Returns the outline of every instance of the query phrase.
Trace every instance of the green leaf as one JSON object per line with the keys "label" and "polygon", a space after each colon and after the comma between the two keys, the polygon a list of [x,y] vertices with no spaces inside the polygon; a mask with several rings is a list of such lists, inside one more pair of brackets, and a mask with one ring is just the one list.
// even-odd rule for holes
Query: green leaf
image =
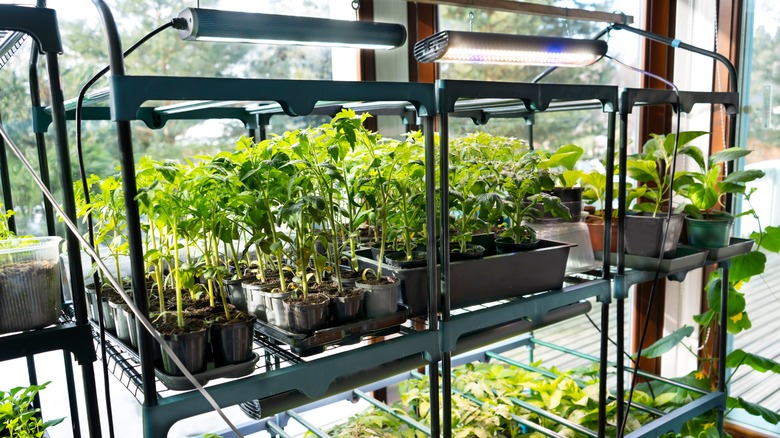
{"label": "green leaf", "polygon": [[674,400],[677,396],[677,394],[673,392],[666,392],[656,396],[654,400],[654,404],[657,406],[662,406]]}
{"label": "green leaf", "polygon": [[752,277],[760,274],[764,272],[767,258],[765,254],[759,251],[753,251],[733,258],[731,262],[730,277],[730,281],[735,283],[741,281],[747,281]]}
{"label": "green leaf", "polygon": [[642,356],[646,358],[653,358],[658,357],[669,351],[681,342],[685,338],[691,335],[694,331],[694,327],[686,325],[679,329],[659,340],[649,347],[642,351]]}
{"label": "green leaf", "polygon": [[761,356],[746,352],[740,349],[736,349],[729,354],[726,359],[726,366],[732,368],[736,368],[742,365],[746,365],[756,371],[763,373],[770,371],[774,373],[780,374],[780,363],[770,359]]}
{"label": "green leaf", "polygon": [[717,204],[718,198],[718,194],[712,187],[706,186],[700,183],[693,183],[688,188],[688,197],[696,208],[703,210],[708,210],[713,208]]}
{"label": "green leaf", "polygon": [[748,402],[739,396],[736,400],[737,400],[737,407],[741,408],[752,415],[760,416],[766,421],[774,425],[780,423],[780,413],[774,412],[755,403]]}
{"label": "green leaf", "polygon": [[730,174],[723,179],[724,182],[731,183],[744,183],[756,180],[761,178],[765,176],[765,174],[762,170],[754,169],[749,170],[743,170],[735,171]]}
{"label": "green leaf", "polygon": [[660,184],[656,162],[647,160],[630,160],[627,164],[627,171],[630,177],[641,182],[655,182],[656,184]]}
{"label": "green leaf", "polygon": [[698,315],[693,316],[694,321],[701,326],[708,326],[713,321],[717,314],[714,310],[711,309],[706,312]]}
{"label": "green leaf", "polygon": [[780,252],[780,227],[776,226],[768,226],[764,229],[763,235],[759,235],[756,231],[749,236],[757,242],[760,240],[761,248],[771,252]]}
{"label": "green leaf", "polygon": [[716,153],[710,156],[709,159],[710,166],[717,163],[726,162],[741,158],[751,153],[752,151],[740,148],[741,147],[732,147]]}

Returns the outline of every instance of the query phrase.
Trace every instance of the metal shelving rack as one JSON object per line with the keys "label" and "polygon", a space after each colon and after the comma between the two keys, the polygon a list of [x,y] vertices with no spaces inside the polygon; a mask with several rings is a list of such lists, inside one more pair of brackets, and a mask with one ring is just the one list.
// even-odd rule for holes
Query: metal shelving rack
{"label": "metal shelving rack", "polygon": [[[44,8],[44,1],[38,1],[38,7],[26,7],[0,4],[0,69],[20,47],[25,35],[29,35],[33,40],[30,62],[30,95],[33,106],[40,105],[40,92],[38,86],[37,65],[39,52],[45,56],[49,80],[53,124],[55,131],[58,160],[63,170],[60,174],[66,215],[72,219],[76,217],[72,186],[69,156],[59,69],[58,57],[62,50],[55,10]],[[91,364],[97,359],[91,345],[92,332],[87,320],[86,306],[83,294],[74,294],[72,303],[66,303],[66,313],[71,312],[75,316],[75,320],[64,314],[59,324],[43,329],[0,336],[0,361],[26,357],[30,382],[35,385],[37,379],[33,355],[50,351],[63,350],[64,363],[74,436],[81,436],[72,366],[71,355],[81,364],[89,434],[93,437],[101,437],[99,412],[96,393],[94,369]],[[83,290],[83,277],[79,258],[79,244],[75,236],[68,232],[66,239],[69,258],[71,290]],[[13,203],[4,142],[0,141],[0,166],[2,186],[6,208],[13,208]],[[41,180],[49,186],[48,163],[43,133],[39,133],[36,138]],[[53,211],[50,204],[45,202],[47,230],[50,235],[55,235]],[[11,229],[15,232],[15,223],[10,222]]]}
{"label": "metal shelving rack", "polygon": [[[629,115],[635,107],[654,105],[670,105],[675,112],[689,113],[696,104],[722,105],[729,118],[730,130],[729,147],[734,145],[734,135],[739,104],[739,94],[735,92],[694,92],[680,91],[677,95],[673,90],[639,89],[628,88],[621,92],[620,100],[619,169],[618,224],[617,271],[614,277],[614,296],[618,310],[617,330],[617,398],[622,401],[625,389],[624,375],[626,370],[624,355],[625,348],[623,310],[629,289],[632,285],[654,280],[655,272],[635,270],[626,270],[626,262],[623,238],[625,223],[626,164],[627,158],[628,132],[627,127]],[[667,431],[678,430],[687,421],[714,409],[718,411],[718,429],[723,435],[723,420],[727,397],[725,360],[727,335],[721,332],[718,337],[718,387],[716,391],[705,395],[685,406],[640,428],[627,436],[633,438],[648,436],[657,436]],[[727,327],[728,285],[728,273],[730,262],[727,258],[720,260],[709,260],[698,266],[687,267],[684,271],[662,273],[661,278],[669,277],[673,279],[681,280],[687,271],[715,263],[722,270],[721,311],[720,327]],[[624,403],[618,403],[618,425],[626,413]]]}
{"label": "metal shelving rack", "polygon": [[[528,114],[546,111],[553,102],[597,102],[607,115],[607,156],[613,156],[615,143],[615,112],[618,102],[617,88],[613,86],[587,85],[507,83],[447,80],[438,80],[437,93],[440,128],[440,169],[441,223],[447,223],[449,211],[448,205],[449,177],[448,118],[459,109],[470,112],[474,120],[487,121],[486,113],[478,107],[479,99],[513,99],[521,102]],[[611,290],[609,260],[604,261],[599,279],[562,289],[525,297],[506,305],[477,313],[453,316],[450,304],[449,257],[444,256],[441,263],[442,301],[441,317],[442,347],[442,393],[448,394],[451,389],[450,375],[453,355],[457,348],[457,343],[462,334],[506,323],[521,317],[536,320],[553,308],[572,304],[584,299],[595,297],[602,304],[600,369],[599,438],[605,435],[606,420],[608,315]],[[451,411],[448,397],[443,397],[443,432],[445,436],[451,435]],[[449,227],[441,227],[441,254],[449,254]],[[607,175],[607,187],[612,188],[612,169],[608,162]],[[611,204],[607,202],[605,227],[610,226]],[[605,248],[609,248],[610,233],[605,233]],[[510,110],[506,115],[522,114]],[[612,199],[611,189],[606,199]]]}

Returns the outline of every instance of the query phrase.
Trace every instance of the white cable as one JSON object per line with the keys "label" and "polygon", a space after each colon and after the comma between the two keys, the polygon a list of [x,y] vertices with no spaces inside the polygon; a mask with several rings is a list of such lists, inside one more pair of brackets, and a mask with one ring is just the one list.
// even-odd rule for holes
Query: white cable
{"label": "white cable", "polygon": [[146,316],[142,314],[133,301],[116,280],[109,269],[100,258],[94,249],[81,234],[77,227],[67,216],[52,194],[41,181],[34,169],[15,144],[3,127],[0,125],[0,134],[7,143],[9,147],[25,166],[44,195],[49,201],[70,231],[79,241],[86,252],[90,255],[111,285],[122,298],[142,325],[161,346],[186,377],[221,417],[234,433],[239,437],[244,437],[227,417],[214,399],[186,368],[173,351],[152,326]]}

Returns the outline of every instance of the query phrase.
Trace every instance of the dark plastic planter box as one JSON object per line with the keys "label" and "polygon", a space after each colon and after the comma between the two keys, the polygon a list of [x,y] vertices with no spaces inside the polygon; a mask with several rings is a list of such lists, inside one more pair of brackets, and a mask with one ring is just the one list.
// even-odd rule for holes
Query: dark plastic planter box
{"label": "dark plastic planter box", "polygon": [[[474,236],[473,242],[485,247],[485,257],[480,259],[451,262],[451,309],[459,308],[561,288],[563,284],[564,275],[569,251],[574,244],[543,240],[539,248],[533,250],[507,254],[496,254],[493,236]],[[402,279],[399,301],[411,308],[411,316],[420,316],[426,314],[428,308],[427,275],[427,268],[398,269],[383,263],[383,275],[390,275]],[[370,268],[375,270],[378,262],[372,259],[370,250],[359,250],[357,254],[360,269]]]}

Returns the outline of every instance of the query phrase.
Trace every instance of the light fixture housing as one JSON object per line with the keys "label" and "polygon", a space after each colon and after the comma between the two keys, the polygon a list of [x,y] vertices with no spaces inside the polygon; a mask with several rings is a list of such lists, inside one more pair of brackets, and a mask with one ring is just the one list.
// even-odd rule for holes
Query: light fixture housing
{"label": "light fixture housing", "polygon": [[566,66],[577,67],[592,64],[607,53],[607,43],[601,40],[584,40],[555,37],[500,34],[454,31],[442,31],[417,42],[414,48],[415,59],[419,62],[442,62],[531,65],[544,66]]}
{"label": "light fixture housing", "polygon": [[401,46],[406,42],[406,28],[400,24],[337,20],[318,18],[242,12],[196,8],[186,8],[178,16],[180,37],[185,40],[232,42],[242,42],[260,44],[329,46],[374,49],[389,49]]}

